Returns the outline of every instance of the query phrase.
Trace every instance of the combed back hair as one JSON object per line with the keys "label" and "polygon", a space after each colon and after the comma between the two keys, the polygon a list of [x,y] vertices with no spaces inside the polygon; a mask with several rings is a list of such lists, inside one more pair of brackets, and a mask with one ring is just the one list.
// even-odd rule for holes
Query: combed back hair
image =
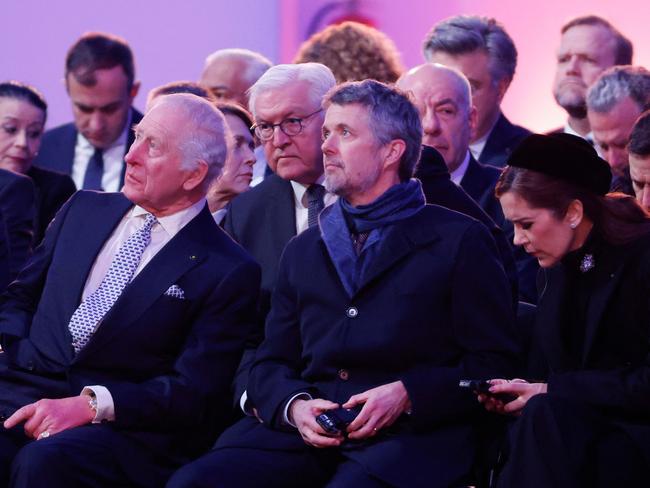
{"label": "combed back hair", "polygon": [[223,114],[212,104],[196,95],[183,93],[168,95],[158,98],[152,108],[162,104],[169,104],[183,112],[188,121],[188,125],[185,129],[188,137],[181,145],[181,149],[184,155],[183,165],[185,169],[190,170],[195,168],[199,160],[205,160],[208,166],[208,173],[202,184],[202,189],[206,192],[211,182],[221,174],[225,161],[227,153],[226,133],[227,127]]}
{"label": "combed back hair", "polygon": [[577,199],[582,203],[584,214],[593,222],[595,230],[608,242],[615,245],[624,244],[650,232],[650,216],[638,203],[635,198],[621,193],[612,193],[602,196],[561,179],[528,169],[508,166],[500,176],[495,189],[497,198],[511,191],[522,198],[533,208],[540,208],[550,210],[556,218],[561,219],[565,216],[572,201]]}
{"label": "combed back hair", "polygon": [[650,156],[650,110],[647,110],[639,116],[634,125],[630,135],[630,139],[628,145],[628,151],[635,155],[644,157],[646,156]]}
{"label": "combed back hair", "polygon": [[159,96],[166,95],[184,93],[194,94],[212,103],[217,101],[210,91],[194,81],[174,81],[176,82],[171,82],[152,89],[149,95],[149,100],[152,100]]}
{"label": "combed back hair", "polygon": [[256,109],[256,99],[262,93],[269,90],[276,90],[285,86],[290,83],[302,81],[309,83],[309,90],[308,94],[309,100],[305,100],[305,109],[310,110],[321,105],[322,100],[325,95],[336,83],[335,77],[330,69],[324,65],[319,63],[304,63],[302,64],[282,64],[274,66],[264,73],[260,79],[248,90],[249,100],[249,106],[255,118],[257,118]]}
{"label": "combed back hair", "polygon": [[650,99],[650,72],[642,67],[631,66],[613,66],[602,73],[588,90],[586,100],[588,109],[600,113],[607,113],[625,97],[629,97],[643,112]]}
{"label": "combed back hair", "polygon": [[398,89],[374,80],[366,80],[358,82],[348,82],[335,87],[326,95],[322,106],[327,109],[332,104],[340,105],[357,104],[368,108],[370,116],[370,124],[372,131],[380,145],[385,145],[396,139],[403,140],[406,146],[399,168],[399,177],[402,182],[409,180],[420,157],[422,134],[422,128],[419,114],[417,109],[406,94]]}
{"label": "combed back hair", "polygon": [[442,52],[453,56],[465,54],[480,50],[486,53],[489,60],[488,64],[493,83],[496,83],[503,79],[512,80],[515,73],[517,61],[517,51],[514,43],[501,24],[492,18],[477,16],[460,15],[446,19],[436,24],[427,35],[423,43],[423,53],[427,61],[431,61],[433,55],[437,52]]}
{"label": "combed back hair", "polygon": [[601,26],[607,29],[615,40],[615,54],[614,65],[627,65],[632,64],[633,54],[633,43],[627,38],[610,23],[601,17],[594,15],[587,15],[574,18],[567,22],[561,29],[561,34],[563,34],[573,27],[580,26]]}
{"label": "combed back hair", "polygon": [[[231,115],[236,117],[240,119],[246,126],[250,130],[254,122],[251,113],[244,107],[240,104],[233,101],[219,101],[214,105],[225,115]],[[254,131],[251,132],[255,138]]]}
{"label": "combed back hair", "polygon": [[247,67],[241,74],[245,80],[252,84],[263,75],[263,73],[273,66],[273,63],[267,58],[261,54],[251,50],[239,48],[230,48],[218,50],[208,55],[205,61],[204,70],[213,64],[233,59],[237,59],[243,61]]}
{"label": "combed back hair", "polygon": [[316,62],[328,66],[332,71],[338,83],[371,79],[387,83],[394,83],[404,71],[397,48],[392,40],[384,33],[371,27],[355,22],[348,21],[337,25],[332,25],[315,34],[302,44],[293,62],[297,63]]}
{"label": "combed back hair", "polygon": [[127,90],[131,89],[133,85],[135,76],[135,69],[132,51],[126,41],[119,37],[105,33],[91,32],[83,35],[71,46],[67,53],[65,65],[65,76],[67,81],[68,74],[72,74],[79,83],[85,86],[94,86],[97,82],[95,71],[101,69],[110,69],[116,66],[121,66],[127,78]]}
{"label": "combed back hair", "polygon": [[35,88],[29,85],[16,81],[12,80],[0,83],[0,97],[8,98],[25,101],[43,112],[43,118],[45,122],[47,114],[47,104],[43,95]]}

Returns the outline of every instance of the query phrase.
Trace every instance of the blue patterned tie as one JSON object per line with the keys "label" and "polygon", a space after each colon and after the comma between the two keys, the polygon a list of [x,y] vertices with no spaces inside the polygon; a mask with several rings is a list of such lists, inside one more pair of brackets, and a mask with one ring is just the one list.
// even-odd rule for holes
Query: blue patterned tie
{"label": "blue patterned tie", "polygon": [[131,280],[140,262],[143,252],[150,242],[151,238],[151,229],[157,219],[151,214],[147,214],[144,225],[130,236],[121,246],[115,256],[105,276],[97,289],[80,304],[71,317],[68,327],[73,339],[72,345],[77,353],[88,343],[97,326],[119,297],[126,286]]}

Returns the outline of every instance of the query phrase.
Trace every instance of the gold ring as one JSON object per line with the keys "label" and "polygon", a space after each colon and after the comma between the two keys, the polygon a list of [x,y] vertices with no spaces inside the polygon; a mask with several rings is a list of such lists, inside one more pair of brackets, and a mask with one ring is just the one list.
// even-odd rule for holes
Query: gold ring
{"label": "gold ring", "polygon": [[44,431],[37,437],[40,439],[48,438],[50,435],[49,431]]}

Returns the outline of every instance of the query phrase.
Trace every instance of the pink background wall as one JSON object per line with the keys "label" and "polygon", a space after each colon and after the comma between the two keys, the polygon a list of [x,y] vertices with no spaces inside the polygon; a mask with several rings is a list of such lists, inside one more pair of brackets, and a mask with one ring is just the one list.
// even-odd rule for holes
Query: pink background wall
{"label": "pink background wall", "polygon": [[[228,47],[244,47],[262,52],[276,62],[289,62],[305,35],[315,13],[327,4],[343,2],[320,0],[187,0],[183,3],[169,0],[113,0],[106,2],[91,0],[23,0],[3,2],[3,26],[0,30],[0,79],[14,78],[34,84],[44,92],[50,105],[50,127],[71,119],[70,109],[62,82],[64,56],[69,45],[82,33],[89,30],[105,30],[125,37],[131,44],[136,56],[138,76],[144,85],[135,105],[142,108],[147,90],[169,80],[198,78],[205,55],[216,49]],[[512,120],[536,130],[546,130],[563,123],[564,115],[552,99],[551,88],[560,27],[570,17],[592,13],[606,17],[635,43],[635,63],[650,67],[650,31],[647,27],[650,11],[646,1],[632,0],[607,1],[603,0],[549,0],[537,2],[521,0],[400,0],[357,0],[359,11],[395,40],[407,68],[423,62],[420,46],[425,34],[434,23],[451,15],[470,13],[493,16],[501,21],[516,43],[519,53],[517,73],[504,102],[504,111]],[[343,10],[337,10],[328,18],[337,17]]]}

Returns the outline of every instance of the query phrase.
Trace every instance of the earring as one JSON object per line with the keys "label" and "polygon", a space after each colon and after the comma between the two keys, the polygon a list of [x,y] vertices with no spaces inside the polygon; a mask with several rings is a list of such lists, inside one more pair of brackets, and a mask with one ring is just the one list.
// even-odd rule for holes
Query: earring
{"label": "earring", "polygon": [[573,222],[570,224],[570,228],[573,229],[575,229],[577,227],[577,223]]}

